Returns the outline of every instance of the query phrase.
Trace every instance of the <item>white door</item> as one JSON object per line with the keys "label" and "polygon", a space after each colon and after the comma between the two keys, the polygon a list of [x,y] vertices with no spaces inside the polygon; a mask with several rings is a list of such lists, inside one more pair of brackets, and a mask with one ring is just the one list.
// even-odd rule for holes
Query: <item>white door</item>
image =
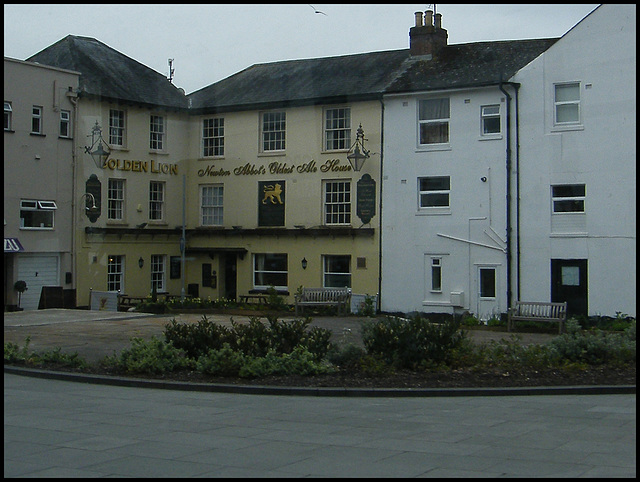
{"label": "white door", "polygon": [[21,296],[20,306],[25,310],[34,310],[38,308],[42,286],[61,286],[59,277],[58,260],[58,255],[20,255],[18,258],[18,279],[26,281],[27,289]]}
{"label": "white door", "polygon": [[477,273],[477,311],[476,316],[485,322],[493,317],[499,318],[500,314],[500,292],[498,278],[498,271],[496,265],[489,265],[485,266],[478,266]]}

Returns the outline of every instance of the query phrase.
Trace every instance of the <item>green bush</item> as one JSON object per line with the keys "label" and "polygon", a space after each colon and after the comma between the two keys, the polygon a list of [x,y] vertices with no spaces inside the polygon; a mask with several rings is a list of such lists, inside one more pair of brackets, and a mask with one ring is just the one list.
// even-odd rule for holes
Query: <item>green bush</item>
{"label": "green bush", "polygon": [[309,352],[304,346],[297,345],[291,353],[283,353],[279,354],[272,350],[269,351],[265,357],[255,358],[250,359],[239,371],[239,377],[248,378],[262,377],[274,375],[301,375],[305,376],[326,373],[332,370],[328,365],[316,361],[314,355]]}
{"label": "green bush", "polygon": [[154,336],[149,340],[145,340],[141,338],[135,337],[131,339],[131,347],[123,350],[119,356],[107,357],[105,363],[116,369],[129,373],[137,373],[160,374],[194,366],[193,361],[186,356],[184,351],[175,347],[170,343],[158,338]]}
{"label": "green bush", "polygon": [[233,345],[231,332],[227,327],[208,320],[204,314],[201,319],[195,324],[183,324],[177,323],[175,319],[165,325],[164,336],[166,342],[171,344],[178,349],[184,350],[188,357],[196,359],[200,356],[205,354],[211,349],[221,349],[225,342]]}
{"label": "green bush", "polygon": [[196,367],[197,371],[208,374],[218,376],[230,376],[234,377],[238,375],[241,369],[247,361],[247,357],[242,352],[234,351],[228,343],[224,343],[221,349],[210,349],[207,354],[199,357],[196,363]]}
{"label": "green bush", "polygon": [[408,319],[392,317],[363,324],[362,332],[364,345],[368,354],[381,356],[390,365],[400,368],[416,369],[421,366],[431,366],[446,363],[451,360],[452,351],[460,346],[466,335],[460,328],[459,322],[451,320],[440,323],[433,323],[418,314]]}
{"label": "green bush", "polygon": [[45,365],[49,366],[54,365],[61,368],[63,367],[84,369],[88,366],[87,361],[76,352],[69,354],[63,353],[59,347],[52,350],[38,353],[29,350],[29,345],[31,340],[28,336],[23,347],[11,342],[4,343],[4,363],[11,364],[24,364],[28,366],[36,367]]}

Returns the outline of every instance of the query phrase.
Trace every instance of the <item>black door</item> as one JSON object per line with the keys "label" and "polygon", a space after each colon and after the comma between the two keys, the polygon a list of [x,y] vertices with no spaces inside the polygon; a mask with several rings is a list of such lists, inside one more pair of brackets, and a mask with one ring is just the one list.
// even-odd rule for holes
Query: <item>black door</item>
{"label": "black door", "polygon": [[226,299],[235,301],[237,298],[237,255],[234,253],[226,253],[224,256],[224,290],[223,297]]}
{"label": "black door", "polygon": [[575,315],[588,315],[587,282],[587,259],[551,259],[551,302],[567,302],[567,312],[568,316]]}

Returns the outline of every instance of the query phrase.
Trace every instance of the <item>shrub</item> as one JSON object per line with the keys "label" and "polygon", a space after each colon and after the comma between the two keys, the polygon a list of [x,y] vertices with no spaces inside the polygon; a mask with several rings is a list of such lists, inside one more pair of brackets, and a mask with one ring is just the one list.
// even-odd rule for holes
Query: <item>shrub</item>
{"label": "shrub", "polygon": [[388,364],[401,368],[415,369],[420,366],[436,365],[450,361],[452,350],[459,347],[466,335],[460,328],[460,324],[453,319],[442,323],[433,323],[418,314],[409,319],[391,317],[373,322],[365,323],[362,332],[364,345],[368,354],[381,356]]}
{"label": "shrub", "polygon": [[130,373],[138,373],[159,374],[185,368],[189,368],[193,365],[192,361],[187,358],[184,351],[175,347],[170,343],[163,340],[159,339],[154,336],[148,341],[135,337],[131,339],[131,347],[123,350],[119,356],[107,357],[106,363],[111,365],[115,368]]}
{"label": "shrub", "polygon": [[218,376],[238,376],[239,372],[246,362],[247,358],[242,352],[234,351],[228,343],[224,343],[221,349],[210,349],[207,354],[199,357],[196,363],[196,369],[200,372]]}
{"label": "shrub", "polygon": [[164,336],[166,342],[171,344],[178,349],[184,350],[189,358],[197,359],[200,356],[205,354],[211,349],[220,349],[226,341],[232,345],[230,330],[224,326],[208,320],[204,314],[201,319],[195,324],[178,324],[174,318],[170,323],[165,325]]}
{"label": "shrub", "polygon": [[272,350],[269,351],[265,357],[255,358],[250,359],[239,371],[239,376],[246,378],[261,377],[273,375],[317,375],[331,371],[330,367],[324,364],[317,362],[312,354],[304,346],[296,346],[292,352],[279,354]]}

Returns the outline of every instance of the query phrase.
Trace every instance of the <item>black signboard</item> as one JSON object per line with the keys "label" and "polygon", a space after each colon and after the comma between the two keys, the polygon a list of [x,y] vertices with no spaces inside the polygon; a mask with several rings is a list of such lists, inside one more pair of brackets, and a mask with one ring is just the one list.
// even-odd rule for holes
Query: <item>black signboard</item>
{"label": "black signboard", "polygon": [[262,181],[258,183],[258,222],[259,226],[284,226],[285,222],[285,181]]}
{"label": "black signboard", "polygon": [[357,207],[356,212],[363,224],[368,224],[375,215],[376,199],[376,183],[369,174],[364,174],[361,179],[357,183]]}

